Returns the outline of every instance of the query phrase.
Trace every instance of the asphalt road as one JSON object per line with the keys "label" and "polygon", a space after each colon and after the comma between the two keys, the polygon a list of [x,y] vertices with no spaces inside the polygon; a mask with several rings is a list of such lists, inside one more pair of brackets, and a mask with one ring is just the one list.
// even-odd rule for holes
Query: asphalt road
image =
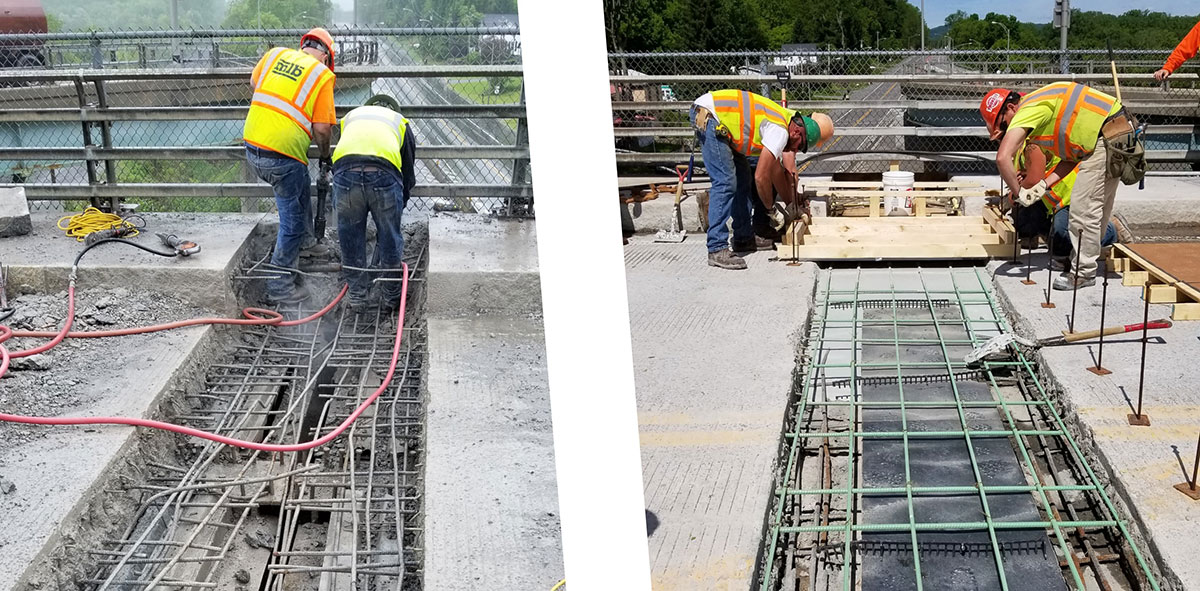
{"label": "asphalt road", "polygon": [[[515,144],[515,131],[502,120],[490,118],[457,118],[453,119],[418,119],[414,121],[414,133],[419,145],[431,146],[476,145],[510,146]],[[419,183],[507,184],[512,180],[512,161],[485,159],[423,159],[418,162],[417,173]],[[373,83],[372,92],[389,94],[403,104],[432,105],[450,105],[471,104],[468,100],[453,90],[446,78],[412,78],[380,78]],[[406,48],[393,43],[380,53],[380,65],[411,65],[419,63]]]}

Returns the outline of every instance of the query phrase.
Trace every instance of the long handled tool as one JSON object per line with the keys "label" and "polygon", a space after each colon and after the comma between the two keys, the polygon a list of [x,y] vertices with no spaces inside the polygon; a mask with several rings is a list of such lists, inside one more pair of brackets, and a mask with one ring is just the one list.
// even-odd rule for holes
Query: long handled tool
{"label": "long handled tool", "polygon": [[1110,64],[1116,96],[1119,102],[1123,102],[1121,98],[1121,94],[1113,50],[1112,48],[1111,39],[1107,40],[1107,52],[1110,60]]}
{"label": "long handled tool", "polygon": [[1043,347],[1055,346],[1078,342],[1103,336],[1108,336],[1138,331],[1167,328],[1172,327],[1172,321],[1165,319],[1161,319],[1146,323],[1112,326],[1094,330],[1079,332],[1065,332],[1060,336],[1048,337],[1034,341],[1024,338],[1012,333],[1004,333],[990,339],[965,356],[964,361],[969,365],[974,366],[986,360],[991,360],[997,358],[1003,358],[1009,345],[1018,344],[1032,350]]}
{"label": "long handled tool", "polygon": [[676,189],[670,230],[660,230],[656,233],[654,241],[657,242],[680,243],[686,238],[682,223],[681,202],[683,199],[683,191],[684,183],[690,169],[689,165],[676,165],[676,173],[679,180]]}

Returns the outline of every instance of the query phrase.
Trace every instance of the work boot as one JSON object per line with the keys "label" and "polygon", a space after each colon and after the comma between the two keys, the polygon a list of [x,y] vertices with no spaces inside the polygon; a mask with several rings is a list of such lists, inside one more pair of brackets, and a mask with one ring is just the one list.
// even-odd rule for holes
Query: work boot
{"label": "work boot", "polygon": [[1071,259],[1067,256],[1063,256],[1061,257],[1052,257],[1050,263],[1050,269],[1053,271],[1062,272],[1064,273],[1069,271],[1072,264]]}
{"label": "work boot", "polygon": [[738,270],[746,269],[747,265],[744,259],[736,254],[731,250],[726,249],[716,252],[710,252],[708,255],[708,265],[725,269]]}
{"label": "work boot", "polygon": [[304,258],[321,258],[329,255],[331,251],[331,248],[327,242],[313,242],[310,246],[302,247],[299,254]]}
{"label": "work boot", "polygon": [[299,303],[308,299],[310,294],[306,287],[302,285],[297,285],[288,294],[281,296],[275,296],[271,294],[267,294],[267,302],[273,305]]}
{"label": "work boot", "polygon": [[1118,213],[1113,213],[1111,220],[1114,225],[1117,235],[1117,242],[1120,243],[1126,244],[1134,242],[1134,237],[1124,216]]}
{"label": "work boot", "polygon": [[347,299],[347,303],[351,311],[356,314],[363,314],[368,312],[371,307],[370,303],[365,295],[363,296],[350,295]]}
{"label": "work boot", "polygon": [[1095,285],[1097,279],[1093,276],[1084,278],[1078,277],[1073,273],[1066,273],[1055,278],[1053,282],[1053,289],[1061,291],[1069,291],[1077,287],[1083,288]]}
{"label": "work boot", "polygon": [[756,236],[751,240],[734,240],[732,246],[732,252],[737,253],[747,253],[762,250],[771,250],[774,246],[774,242],[769,239]]}

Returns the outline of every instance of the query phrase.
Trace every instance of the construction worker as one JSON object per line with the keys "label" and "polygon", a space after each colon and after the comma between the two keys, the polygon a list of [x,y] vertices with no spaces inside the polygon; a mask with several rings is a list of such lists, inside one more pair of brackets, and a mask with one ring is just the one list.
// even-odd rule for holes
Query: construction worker
{"label": "construction worker", "polygon": [[[707,239],[709,265],[727,269],[746,269],[746,262],[737,254],[773,247],[771,240],[754,236],[751,222],[751,186],[755,189],[776,230],[786,227],[789,214],[787,207],[796,197],[795,175],[789,174],[783,162],[794,157],[797,150],[804,152],[833,136],[833,122],[827,115],[817,113],[807,117],[783,107],[766,97],[740,90],[718,90],[695,99],[690,111],[690,118],[700,144],[704,163],[712,182],[709,201]],[[732,245],[726,223],[731,217],[733,222]],[[759,158],[756,166],[751,173],[750,156]],[[774,197],[777,192],[782,197],[778,203]]]}
{"label": "construction worker", "polygon": [[[401,267],[404,241],[401,226],[401,216],[415,180],[415,138],[407,120],[401,115],[398,103],[387,95],[375,95],[362,106],[349,112],[341,121],[341,135],[333,156],[333,200],[337,215],[338,237],[342,252],[343,277],[349,286],[348,303],[353,311],[362,312],[369,307],[368,294],[373,278],[366,272],[345,267],[366,267],[366,221],[369,212],[377,229],[374,268],[397,269]],[[394,309],[398,305],[402,290],[400,282],[380,281],[380,295],[384,309]],[[398,278],[398,274],[392,273],[382,277]]]}
{"label": "construction worker", "polygon": [[[329,170],[332,127],[337,121],[334,109],[334,43],[329,33],[321,28],[315,28],[302,36],[299,50],[280,47],[273,48],[260,59],[251,76],[253,95],[243,131],[248,163],[258,177],[272,186],[280,220],[272,264],[280,267],[295,268],[302,248],[317,247],[320,237],[313,236],[313,212],[311,203],[308,150],[314,139],[319,149],[322,176]],[[292,303],[307,299],[307,289],[297,283],[299,275],[288,274],[267,281],[267,300],[273,303]]]}
{"label": "construction worker", "polygon": [[1170,55],[1162,67],[1154,73],[1155,79],[1159,81],[1165,80],[1181,66],[1185,61],[1195,56],[1200,48],[1200,22],[1197,22],[1190,31],[1181,41]]}
{"label": "construction worker", "polygon": [[[1068,228],[1070,201],[1077,174],[1077,167],[1056,183],[1050,186],[1040,200],[1029,206],[1016,209],[1013,218],[1015,230],[1020,238],[1034,241],[1041,236],[1054,249],[1050,254],[1050,268],[1057,271],[1068,271],[1070,264],[1071,243]],[[1027,143],[1024,148],[1018,153],[1014,164],[1018,171],[1018,177],[1023,188],[1031,188],[1043,179],[1058,163],[1058,158],[1047,159],[1045,152],[1037,146]],[[1109,246],[1117,241],[1117,232],[1115,224],[1110,221],[1101,240],[1101,247]]]}
{"label": "construction worker", "polygon": [[[993,140],[1001,140],[997,153],[997,167],[1014,201],[1026,206],[1032,205],[1043,197],[1049,188],[1077,167],[1077,181],[1072,191],[1074,203],[1069,216],[1069,234],[1072,245],[1072,258],[1078,255],[1079,267],[1057,278],[1053,283],[1054,289],[1067,290],[1094,284],[1100,250],[1101,230],[1109,223],[1119,175],[1113,175],[1107,166],[1109,151],[1108,142],[1131,137],[1134,129],[1133,121],[1116,98],[1073,81],[1049,84],[1023,97],[1017,92],[1005,89],[993,89],[984,96],[980,106],[980,111]],[[1022,187],[1013,161],[1025,140],[1060,160],[1049,174],[1029,188]]]}

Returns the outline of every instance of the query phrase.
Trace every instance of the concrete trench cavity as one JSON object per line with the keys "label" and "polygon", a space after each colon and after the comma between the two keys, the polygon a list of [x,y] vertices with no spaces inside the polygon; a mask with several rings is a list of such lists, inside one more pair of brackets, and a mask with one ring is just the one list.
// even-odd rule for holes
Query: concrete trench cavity
{"label": "concrete trench cavity", "polygon": [[974,368],[966,366],[962,357],[977,344],[1008,328],[993,299],[988,273],[973,268],[909,269],[829,269],[818,281],[818,295],[781,442],[778,478],[768,515],[758,587],[762,590],[895,589],[951,590],[968,589],[1159,589],[1158,584],[1096,475],[1052,402],[1047,399],[1032,365],[1020,356]]}
{"label": "concrete trench cavity", "polygon": [[[422,589],[425,322],[423,316],[426,239],[413,241],[406,257],[412,273],[404,332],[396,371],[386,392],[338,440],[306,452],[277,454],[237,449],[211,442],[152,432],[124,460],[142,465],[108,484],[100,496],[121,501],[104,503],[119,510],[104,515],[110,521],[76,533],[78,542],[53,551],[68,568],[58,577],[48,573],[41,579],[60,589],[114,589],[187,588],[304,590],[357,589]],[[388,368],[396,332],[395,317],[385,312],[357,316],[341,305],[315,322],[288,327],[254,326],[223,333],[226,347],[210,357],[207,366],[154,413],[169,421],[241,439],[274,443],[304,442],[328,433],[381,384]],[[307,284],[316,294],[304,306],[282,311],[288,319],[306,316],[336,295],[340,285],[314,276]]]}

